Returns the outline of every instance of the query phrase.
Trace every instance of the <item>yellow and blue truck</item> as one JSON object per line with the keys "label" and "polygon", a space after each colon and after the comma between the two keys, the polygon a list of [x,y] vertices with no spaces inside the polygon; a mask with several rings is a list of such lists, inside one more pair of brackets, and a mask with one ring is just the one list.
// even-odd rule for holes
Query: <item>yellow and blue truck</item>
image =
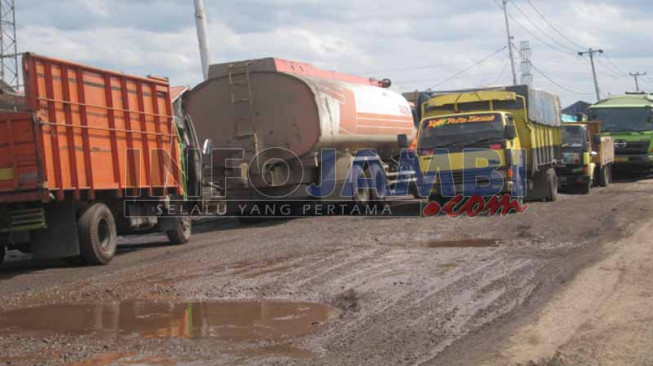
{"label": "yellow and blue truck", "polygon": [[558,179],[555,168],[561,157],[561,112],[559,98],[555,94],[525,86],[508,86],[488,89],[470,90],[432,95],[427,101],[421,104],[421,118],[417,139],[417,151],[423,175],[439,175],[433,181],[430,194],[431,198],[448,197],[454,195],[479,195],[477,190],[471,189],[472,194],[466,194],[466,187],[491,186],[491,195],[509,194],[518,199],[555,201],[558,197]]}
{"label": "yellow and blue truck", "polygon": [[644,93],[628,93],[624,95],[614,95],[590,107],[590,119],[602,122],[602,136],[610,136],[614,139],[615,155],[614,170],[629,173],[650,173],[653,169],[653,95]]}

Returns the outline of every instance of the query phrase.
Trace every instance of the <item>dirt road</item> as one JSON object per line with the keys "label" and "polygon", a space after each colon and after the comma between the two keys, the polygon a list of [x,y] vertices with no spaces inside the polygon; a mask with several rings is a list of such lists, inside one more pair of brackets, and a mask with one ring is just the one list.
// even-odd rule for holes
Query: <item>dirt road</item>
{"label": "dirt road", "polygon": [[[157,365],[271,364],[382,365],[513,364],[553,357],[557,351],[572,364],[596,364],[593,354],[619,359],[627,356],[650,361],[640,342],[652,342],[653,313],[643,308],[653,288],[637,280],[651,274],[652,243],[647,237],[653,221],[653,181],[643,180],[596,190],[591,196],[563,195],[558,203],[533,203],[526,214],[505,218],[429,219],[310,218],[243,227],[232,221],[206,223],[197,228],[193,241],[185,246],[164,246],[161,235],[124,239],[118,256],[109,267],[70,268],[59,262],[37,263],[12,258],[0,276],[0,364]],[[631,317],[612,317],[613,312],[631,312]],[[614,342],[614,349],[599,346],[604,342]]]}
{"label": "dirt road", "polygon": [[478,363],[489,365],[522,363],[531,360],[554,360],[572,365],[653,365],[653,353],[650,346],[653,335],[653,308],[650,301],[653,296],[653,285],[650,280],[653,273],[653,221],[640,228],[632,237],[614,243],[607,248],[612,254],[584,270],[529,321],[524,324],[500,347],[499,352]]}

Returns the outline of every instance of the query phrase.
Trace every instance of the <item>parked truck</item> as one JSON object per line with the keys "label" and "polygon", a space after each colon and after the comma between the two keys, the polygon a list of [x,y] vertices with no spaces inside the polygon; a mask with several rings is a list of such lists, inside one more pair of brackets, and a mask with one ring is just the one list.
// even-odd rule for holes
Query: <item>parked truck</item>
{"label": "parked truck", "polygon": [[173,199],[183,199],[186,186],[195,187],[196,183],[185,181],[183,149],[173,117],[168,80],[155,77],[142,78],[27,53],[22,62],[25,87],[23,103],[10,112],[0,113],[0,264],[7,249],[16,249],[31,254],[34,259],[63,258],[95,265],[108,264],[116,253],[116,236],[150,230],[164,231],[172,243],[181,244],[188,241],[191,233],[190,220],[182,218],[158,218],[152,213],[156,204]]}
{"label": "parked truck", "polygon": [[422,173],[437,173],[442,177],[450,176],[449,183],[446,178],[434,181],[432,196],[444,196],[446,184],[453,185],[456,194],[462,194],[465,186],[490,183],[477,181],[480,172],[497,171],[501,176],[497,193],[512,193],[519,199],[556,201],[558,192],[558,179],[554,169],[561,156],[561,137],[560,104],[557,95],[525,86],[504,87],[434,94],[420,106],[422,118],[418,135],[418,152]]}
{"label": "parked truck", "polygon": [[560,180],[561,189],[576,189],[583,194],[588,194],[592,187],[598,186],[605,187],[609,185],[612,177],[612,165],[614,161],[614,144],[611,136],[601,136],[601,122],[595,121],[582,123],[563,123],[562,142],[562,159],[556,170]]}
{"label": "parked truck", "polygon": [[624,95],[614,95],[590,107],[590,119],[602,122],[603,136],[612,136],[615,146],[615,155],[614,170],[629,173],[650,173],[653,169],[653,95],[644,93],[628,93]]}
{"label": "parked truck", "polygon": [[[272,197],[303,199],[315,198],[305,190],[309,185],[322,184],[325,179],[334,179],[337,187],[333,192],[336,197],[342,191],[359,149],[373,149],[384,169],[376,173],[391,181],[396,176],[397,164],[395,158],[400,152],[397,135],[413,136],[414,124],[409,103],[399,94],[389,89],[389,80],[379,81],[319,69],[308,64],[274,58],[211,65],[208,80],[195,87],[184,99],[184,111],[192,121],[199,135],[208,140],[214,148],[212,157],[213,177],[210,184],[216,190],[215,194],[228,200],[255,200]],[[368,186],[351,187],[353,201],[368,201],[379,197],[380,193]],[[333,168],[325,168],[322,152],[325,148],[335,150],[335,161],[331,161]],[[374,179],[366,169],[355,174]],[[357,184],[358,179],[353,179],[351,184]]]}

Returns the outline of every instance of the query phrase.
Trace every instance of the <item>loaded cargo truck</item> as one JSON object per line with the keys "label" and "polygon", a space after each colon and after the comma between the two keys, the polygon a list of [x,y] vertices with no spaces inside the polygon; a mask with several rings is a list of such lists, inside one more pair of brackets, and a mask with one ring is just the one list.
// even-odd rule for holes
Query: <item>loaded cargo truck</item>
{"label": "loaded cargo truck", "polygon": [[614,144],[611,136],[601,136],[601,122],[586,122],[585,123],[563,124],[562,131],[562,159],[556,170],[560,180],[560,189],[576,189],[583,194],[588,194],[593,186],[607,187],[611,181],[612,173],[612,165],[614,161]]}
{"label": "loaded cargo truck", "polygon": [[[558,192],[558,180],[555,170],[556,163],[560,160],[561,137],[560,104],[557,95],[525,86],[512,86],[473,91],[451,92],[431,96],[421,107],[422,120],[419,128],[417,149],[422,174],[439,174],[441,178],[434,182],[432,196],[439,197],[465,193],[465,187],[475,187],[494,183],[497,194],[513,194],[516,199],[543,200],[556,201]],[[502,178],[493,181],[485,177],[497,174]]]}
{"label": "loaded cargo truck", "polygon": [[16,107],[17,112],[0,113],[0,261],[4,256],[6,249],[15,249],[31,254],[34,259],[63,258],[95,265],[107,264],[115,256],[117,235],[157,230],[165,232],[172,243],[181,244],[190,239],[190,220],[180,218],[158,218],[153,213],[156,204],[174,199],[183,199],[186,185],[181,141],[172,114],[169,85],[166,79],[152,77],[142,78],[26,53],[23,58],[23,73],[25,85],[24,105]]}
{"label": "loaded cargo truck", "polygon": [[612,136],[615,146],[615,155],[614,170],[629,173],[649,173],[653,168],[653,95],[644,93],[628,93],[624,95],[614,95],[590,107],[590,119],[602,122],[603,136]]}
{"label": "loaded cargo truck", "polygon": [[[399,148],[397,135],[413,136],[414,124],[409,103],[399,94],[389,89],[389,80],[379,81],[319,69],[308,64],[274,58],[211,65],[208,80],[195,87],[184,99],[184,112],[192,121],[200,137],[207,139],[214,148],[212,159],[213,176],[211,185],[216,190],[215,194],[230,201],[270,198],[314,199],[314,195],[306,190],[308,186],[325,184],[325,180],[331,179],[337,188],[330,197],[335,200],[348,181],[357,187],[349,187],[352,193],[351,200],[362,202],[377,199],[385,194],[356,179],[347,179],[359,149],[373,149],[375,156],[369,157],[382,162],[383,170],[373,172],[365,168],[352,174],[366,178],[393,181],[397,176]],[[322,151],[326,149],[336,152],[329,168],[325,167]]]}

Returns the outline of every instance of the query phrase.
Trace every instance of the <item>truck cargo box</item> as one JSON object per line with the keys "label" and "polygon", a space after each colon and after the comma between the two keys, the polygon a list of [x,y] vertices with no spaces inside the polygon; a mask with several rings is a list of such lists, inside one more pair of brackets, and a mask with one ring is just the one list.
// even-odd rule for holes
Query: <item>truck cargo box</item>
{"label": "truck cargo box", "polygon": [[116,196],[121,197],[130,189],[141,189],[143,195],[181,193],[183,189],[180,167],[180,154],[175,127],[172,117],[169,85],[166,79],[151,77],[144,78],[108,71],[27,53],[23,58],[26,112],[0,113],[0,203],[31,201],[63,200],[69,195],[76,199],[83,197],[92,199],[100,191],[114,191]]}

